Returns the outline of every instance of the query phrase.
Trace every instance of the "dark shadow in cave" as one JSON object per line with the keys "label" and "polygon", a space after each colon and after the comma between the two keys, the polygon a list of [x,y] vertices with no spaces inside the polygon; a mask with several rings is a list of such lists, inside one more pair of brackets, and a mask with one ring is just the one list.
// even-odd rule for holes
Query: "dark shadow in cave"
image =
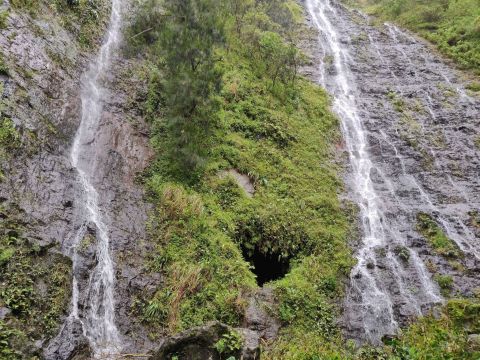
{"label": "dark shadow in cave", "polygon": [[289,265],[290,259],[286,258],[281,258],[278,253],[271,253],[265,254],[256,248],[253,252],[243,249],[242,250],[244,258],[254,267],[253,272],[257,277],[257,284],[262,287],[267,282],[279,279],[285,276],[289,269]]}

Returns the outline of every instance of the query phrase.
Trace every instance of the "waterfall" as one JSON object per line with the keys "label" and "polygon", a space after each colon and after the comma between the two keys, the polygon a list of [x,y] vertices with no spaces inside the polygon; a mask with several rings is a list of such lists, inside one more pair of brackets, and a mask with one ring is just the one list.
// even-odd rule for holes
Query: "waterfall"
{"label": "waterfall", "polygon": [[[346,298],[346,326],[353,328],[356,336],[373,343],[378,343],[383,335],[396,333],[399,326],[394,307],[400,303],[404,307],[403,311],[413,315],[420,315],[425,304],[437,303],[441,301],[437,287],[432,281],[422,261],[416,252],[408,247],[401,226],[394,226],[395,220],[385,214],[385,202],[393,201],[400,212],[406,212],[405,207],[397,195],[393,185],[397,179],[389,179],[377,164],[372,161],[369,151],[368,132],[364,127],[364,119],[358,105],[362,93],[357,87],[357,80],[351,71],[352,57],[347,48],[349,41],[348,34],[341,32],[341,16],[337,4],[329,0],[305,0],[314,25],[319,30],[319,41],[323,58],[320,62],[320,84],[328,90],[333,98],[333,109],[340,119],[342,130],[350,160],[350,184],[360,211],[360,223],[362,234],[362,243],[356,255],[358,261],[352,270],[350,278],[350,285]],[[372,178],[372,173],[376,173],[383,179],[389,198],[384,198],[384,194],[376,190]],[[412,261],[408,268],[401,264],[395,251],[400,248],[405,250]],[[388,68],[388,61],[380,56],[381,65]],[[418,291],[411,291],[412,286],[419,287]],[[374,51],[380,55],[379,49],[374,47]],[[391,69],[387,69],[389,74],[395,75]],[[369,33],[367,37],[372,43],[372,38]]]}
{"label": "waterfall", "polygon": [[392,303],[387,293],[376,280],[376,276],[367,268],[369,261],[375,261],[374,251],[375,247],[383,245],[385,241],[385,230],[381,221],[382,215],[378,206],[378,198],[374,190],[370,176],[372,166],[367,149],[367,143],[361,120],[355,104],[355,81],[349,72],[347,61],[349,55],[341,45],[339,37],[326,12],[329,11],[334,18],[335,10],[328,1],[320,0],[308,0],[307,5],[316,26],[323,36],[321,42],[324,52],[332,56],[336,72],[335,79],[329,83],[326,79],[322,85],[334,95],[334,110],[340,118],[353,172],[354,189],[358,196],[358,204],[360,208],[362,229],[364,234],[363,247],[357,255],[358,263],[352,271],[351,287],[358,290],[362,297],[360,311],[365,312],[364,322],[365,330],[368,334],[376,330],[386,333],[393,333],[397,326],[393,313]]}
{"label": "waterfall", "polygon": [[[78,174],[78,178],[82,188],[82,196],[80,200],[83,205],[85,221],[95,226],[96,234],[96,256],[97,264],[90,274],[88,284],[83,294],[85,309],[83,316],[79,315],[78,303],[79,299],[78,278],[73,278],[73,284],[72,309],[71,316],[81,321],[84,334],[87,338],[96,357],[107,358],[119,353],[121,349],[120,338],[115,322],[114,281],[114,267],[109,248],[109,231],[103,213],[99,206],[99,195],[93,180],[97,165],[96,152],[101,150],[95,148],[95,137],[102,113],[103,105],[103,93],[102,82],[108,71],[113,54],[120,42],[121,22],[121,0],[112,0],[110,21],[105,40],[95,61],[93,61],[83,78],[81,95],[82,107],[81,122],[77,131],[71,150],[71,162]],[[73,253],[74,268],[77,261],[77,252],[76,248],[86,232],[85,226],[81,226],[75,242]]]}

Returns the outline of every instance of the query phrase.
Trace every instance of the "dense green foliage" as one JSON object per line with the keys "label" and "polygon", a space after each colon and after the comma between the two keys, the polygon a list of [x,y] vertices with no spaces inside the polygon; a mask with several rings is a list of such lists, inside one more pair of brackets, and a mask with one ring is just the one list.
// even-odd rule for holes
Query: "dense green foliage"
{"label": "dense green foliage", "polygon": [[[345,280],[353,263],[348,242],[354,235],[355,207],[338,199],[343,186],[337,174],[341,168],[335,157],[335,145],[341,142],[337,120],[329,111],[329,98],[322,90],[297,74],[303,56],[294,45],[302,27],[302,9],[292,0],[147,0],[139,10],[137,21],[128,29],[129,54],[139,53],[137,73],[149,84],[145,94],[132,94],[142,99],[140,109],[150,125],[151,144],[158,155],[142,178],[154,207],[148,224],[149,240],[154,245],[145,269],[162,275],[154,294],[138,294],[133,312],[151,327],[152,339],[216,319],[234,326],[241,325],[248,300],[257,289],[255,269],[246,261],[254,252],[275,257],[290,263],[288,275],[264,285],[273,288],[276,300],[269,311],[283,323],[278,339],[265,347],[261,358],[310,360],[327,359],[386,359],[391,360],[478,359],[478,345],[469,340],[469,335],[480,333],[478,300],[452,300],[442,309],[414,323],[388,344],[379,348],[363,347],[359,349],[342,338],[337,323]],[[0,209],[0,306],[12,310],[0,323],[0,357],[9,360],[33,352],[25,347],[40,334],[48,337],[56,331],[58,319],[68,303],[70,263],[27,241],[6,209]],[[11,0],[16,9],[27,9],[37,17],[41,5],[61,15],[65,26],[78,36],[81,43],[88,46],[99,34],[97,21],[104,9],[98,2],[58,0],[49,2]],[[462,256],[458,249],[428,214],[418,214],[418,230],[427,240],[434,251],[450,259]],[[440,44],[447,35],[446,30],[461,33],[454,25],[460,22],[450,16],[456,6],[444,1],[441,18],[427,21],[437,27],[408,24]],[[456,43],[443,50],[467,67],[476,68],[475,51],[471,28]],[[4,154],[18,146],[19,137],[11,120],[3,116],[0,125],[0,151]],[[392,105],[403,117],[412,146],[417,143],[415,125],[408,116],[410,104],[391,92]],[[375,12],[399,21],[413,15],[408,6],[430,8],[428,4],[404,0],[398,13],[383,13],[385,1],[376,2]],[[214,346],[225,358],[239,349],[242,340],[236,332],[224,335]],[[453,278],[439,274],[434,276],[445,295],[449,295]],[[254,189],[253,197],[242,186],[238,176],[246,177]],[[410,254],[403,248],[396,248],[401,258],[408,264]],[[8,75],[8,68],[0,58],[0,74]],[[7,15],[0,14],[0,29],[8,22]]]}
{"label": "dense green foliage", "polygon": [[[171,70],[165,64],[170,53],[167,48],[157,52],[158,45],[167,46],[160,27],[135,37],[132,45],[138,48],[144,42],[147,60],[140,71],[149,78],[150,86],[143,108],[152,125],[152,142],[159,155],[146,177],[146,183],[157,209],[151,220],[151,235],[157,245],[149,266],[150,270],[161,272],[166,279],[152,299],[144,299],[139,309],[145,320],[157,329],[175,331],[216,318],[234,326],[241,323],[247,299],[256,288],[253,274],[243,256],[255,251],[291,260],[291,271],[286,277],[268,285],[274,288],[278,299],[274,310],[285,324],[280,344],[299,342],[315,336],[322,342],[340,337],[334,320],[338,311],[337,302],[343,291],[343,282],[352,264],[347,242],[350,226],[337,197],[342,185],[336,174],[338,167],[335,163],[333,145],[340,140],[337,121],[329,111],[328,98],[323,91],[297,75],[297,69],[301,58],[297,49],[290,43],[301,11],[295,3],[287,1],[258,2],[231,1],[217,5],[225,22],[214,22],[224,34],[224,42],[208,42],[198,47],[212,46],[217,74],[223,74],[220,85],[215,75],[204,79],[215,86],[218,105],[210,107],[215,120],[203,153],[204,167],[194,176],[180,170],[182,158],[167,156],[174,132],[168,131],[172,103],[170,98],[175,96],[171,90],[163,91],[169,81],[176,82],[178,95],[185,94],[190,82],[179,83],[179,73],[171,80],[165,79]],[[232,169],[247,176],[256,190],[252,198],[245,192],[231,173]],[[144,24],[153,24],[152,11],[144,11]],[[142,28],[136,23],[130,31],[134,34],[141,34]],[[192,27],[187,31],[206,31]],[[189,126],[198,126],[194,119]]]}
{"label": "dense green foliage", "polygon": [[[293,45],[302,26],[302,11],[295,2],[284,0],[267,1],[233,0],[216,4],[213,20],[191,26],[183,31],[194,38],[211,73],[201,78],[186,66],[192,48],[181,40],[183,23],[174,17],[161,27],[156,22],[167,14],[159,1],[149,0],[130,29],[130,53],[142,52],[144,61],[137,71],[149,84],[141,107],[151,126],[152,144],[159,155],[143,178],[156,209],[149,222],[150,236],[156,247],[147,266],[149,271],[162,273],[163,280],[153,297],[138,295],[136,311],[152,329],[152,336],[174,332],[215,319],[237,326],[241,323],[247,301],[257,288],[251,266],[245,261],[252,253],[268,254],[290,262],[290,268],[286,276],[264,285],[274,289],[276,300],[269,311],[283,322],[279,337],[273,344],[266,344],[262,355],[263,359],[419,359],[472,359],[473,348],[466,345],[469,332],[460,319],[467,316],[453,311],[450,303],[439,317],[428,316],[411,326],[390,344],[379,348],[363,347],[359,349],[343,340],[336,323],[345,280],[353,263],[347,243],[352,234],[349,217],[355,218],[354,206],[341,206],[337,194],[343,187],[336,174],[339,169],[334,156],[334,144],[340,140],[337,121],[329,111],[328,98],[322,90],[296,74],[302,55]],[[193,142],[190,149],[202,162],[201,166],[192,166],[184,156],[170,156],[172,143],[181,149],[171,127],[179,116],[186,126],[193,127],[181,133]],[[419,215],[419,229],[435,250],[453,256],[451,244],[432,219]],[[182,105],[202,97],[208,119],[200,120],[197,114],[189,114]],[[199,20],[211,13],[213,1],[205,1],[204,7],[184,8]],[[256,191],[252,196],[243,189],[238,176],[247,176]],[[437,280],[445,293],[449,292],[452,278],[438,275]],[[236,339],[225,339],[217,344],[219,351],[236,346]],[[406,106],[392,95],[392,101],[397,111],[404,112]],[[201,40],[202,34],[216,28],[217,38]],[[189,91],[199,83],[206,87],[204,94]],[[459,304],[474,310],[477,303],[458,300]],[[171,49],[173,36],[179,38],[180,49]],[[175,6],[192,5],[186,0]],[[209,122],[208,133],[204,131],[205,121]]]}
{"label": "dense green foliage", "polygon": [[438,46],[441,51],[456,61],[461,67],[473,70],[480,75],[480,0],[427,0],[423,1],[409,0],[347,0],[351,4],[359,4],[366,7],[368,12],[377,16],[384,20],[394,21],[418,33]]}
{"label": "dense green foliage", "polygon": [[164,116],[165,120],[160,126],[167,134],[164,138],[169,140],[168,153],[164,154],[170,157],[170,163],[179,165],[177,171],[181,177],[190,177],[200,169],[205,161],[205,157],[209,147],[213,129],[217,125],[219,104],[217,97],[220,91],[222,74],[215,51],[215,47],[223,43],[224,37],[219,2],[212,0],[167,0],[162,4],[165,11],[159,35],[158,47],[163,63],[161,69],[165,75],[161,84],[165,112]]}
{"label": "dense green foliage", "polygon": [[469,360],[478,359],[480,356],[480,342],[469,341],[469,334],[478,334],[480,330],[480,303],[476,300],[450,300],[439,315],[435,317],[430,315],[425,317],[412,325],[402,333],[400,337],[392,342],[387,348],[393,354],[386,359],[437,360],[458,360],[456,359]]}

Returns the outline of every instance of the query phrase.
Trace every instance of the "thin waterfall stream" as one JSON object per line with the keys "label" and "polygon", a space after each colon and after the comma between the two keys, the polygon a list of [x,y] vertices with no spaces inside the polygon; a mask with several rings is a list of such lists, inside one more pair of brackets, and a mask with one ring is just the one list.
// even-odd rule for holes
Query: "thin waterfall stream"
{"label": "thin waterfall stream", "polygon": [[[81,121],[76,133],[70,155],[72,165],[76,170],[80,187],[78,203],[83,210],[79,213],[84,217],[78,221],[82,224],[78,229],[69,252],[73,261],[74,273],[71,312],[64,329],[68,326],[68,322],[80,322],[83,335],[87,338],[95,358],[109,359],[119,354],[122,348],[119,332],[115,323],[115,309],[114,286],[115,280],[113,259],[110,253],[110,240],[107,216],[100,206],[99,193],[96,187],[95,175],[98,164],[98,152],[103,150],[96,147],[96,137],[103,109],[103,100],[105,91],[103,84],[108,73],[114,53],[119,46],[122,20],[120,0],[111,0],[111,15],[105,39],[97,57],[90,65],[82,80],[81,99]],[[75,271],[79,261],[78,249],[82,240],[86,236],[88,231],[93,232],[96,238],[95,249],[96,266],[90,271],[88,282],[83,288],[78,287],[80,282]]]}
{"label": "thin waterfall stream", "polygon": [[[71,151],[72,164],[78,172],[79,179],[83,189],[85,213],[87,219],[95,225],[97,237],[97,264],[90,276],[88,287],[85,291],[88,305],[88,310],[82,321],[85,334],[89,341],[96,356],[107,356],[117,354],[121,351],[120,339],[115,322],[114,277],[114,270],[109,248],[110,241],[107,226],[103,218],[104,217],[98,203],[98,193],[92,182],[92,178],[96,168],[95,153],[95,135],[102,112],[102,79],[108,71],[112,56],[120,41],[121,19],[121,5],[120,0],[112,0],[110,22],[105,41],[100,50],[98,58],[92,63],[83,80],[82,98],[82,117]],[[84,151],[84,147],[93,148],[93,159],[84,157],[90,151]],[[73,297],[73,306],[74,312],[78,312],[77,306],[78,298]],[[78,289],[74,289],[73,294],[78,294]],[[74,287],[78,283],[75,278]],[[76,254],[74,252],[74,263]]]}
{"label": "thin waterfall stream", "polygon": [[[480,227],[471,222],[480,207],[480,159],[473,143],[480,120],[480,103],[464,86],[465,81],[421,40],[391,24],[372,26],[367,16],[346,7],[338,0],[303,0],[315,37],[308,45],[313,53],[315,70],[307,66],[307,70],[330,95],[333,110],[338,117],[344,141],[336,145],[339,156],[345,155],[345,196],[357,205],[359,236],[351,242],[357,261],[350,274],[339,322],[346,338],[362,343],[381,344],[385,336],[397,334],[400,328],[445,302],[447,296],[436,280],[436,275],[451,274],[453,284],[451,290],[463,295],[480,286],[477,274],[480,268]],[[111,15],[105,37],[98,54],[83,75],[80,86],[81,110],[72,112],[82,116],[66,161],[62,150],[70,181],[68,189],[73,189],[68,208],[71,218],[62,237],[62,252],[71,258],[73,265],[72,293],[69,313],[57,336],[45,346],[45,360],[64,360],[81,353],[90,358],[112,360],[121,357],[121,353],[147,352],[158,347],[157,339],[150,339],[150,330],[131,316],[133,295],[162,282],[161,274],[144,274],[144,260],[151,248],[146,240],[149,209],[141,190],[133,181],[134,176],[148,165],[152,155],[148,149],[148,136],[136,136],[123,102],[129,100],[130,82],[123,83],[121,70],[131,61],[115,55],[121,43],[122,9],[127,1],[111,0]],[[451,260],[437,253],[419,227],[419,217],[428,216],[461,253],[458,263],[464,270],[453,269]],[[115,96],[109,96],[110,89],[115,89]]]}

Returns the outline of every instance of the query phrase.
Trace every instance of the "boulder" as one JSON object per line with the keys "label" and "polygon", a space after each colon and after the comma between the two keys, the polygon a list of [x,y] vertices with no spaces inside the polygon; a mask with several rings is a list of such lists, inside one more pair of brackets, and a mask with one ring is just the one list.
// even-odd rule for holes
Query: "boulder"
{"label": "boulder", "polygon": [[48,345],[44,352],[44,359],[49,360],[90,360],[92,355],[88,340],[83,334],[82,324],[76,319],[69,318],[65,323],[59,334]]}
{"label": "boulder", "polygon": [[[249,360],[255,360],[259,358],[259,335],[254,331],[246,329],[234,329],[226,325],[219,322],[210,322],[205,325],[189,329],[176,335],[164,339],[158,350],[153,353],[150,360],[169,360],[176,356],[180,360],[222,360],[233,355],[236,359]],[[243,344],[241,349],[225,356],[223,356],[216,350],[215,345],[225,335],[233,331],[239,332],[243,339]]]}

